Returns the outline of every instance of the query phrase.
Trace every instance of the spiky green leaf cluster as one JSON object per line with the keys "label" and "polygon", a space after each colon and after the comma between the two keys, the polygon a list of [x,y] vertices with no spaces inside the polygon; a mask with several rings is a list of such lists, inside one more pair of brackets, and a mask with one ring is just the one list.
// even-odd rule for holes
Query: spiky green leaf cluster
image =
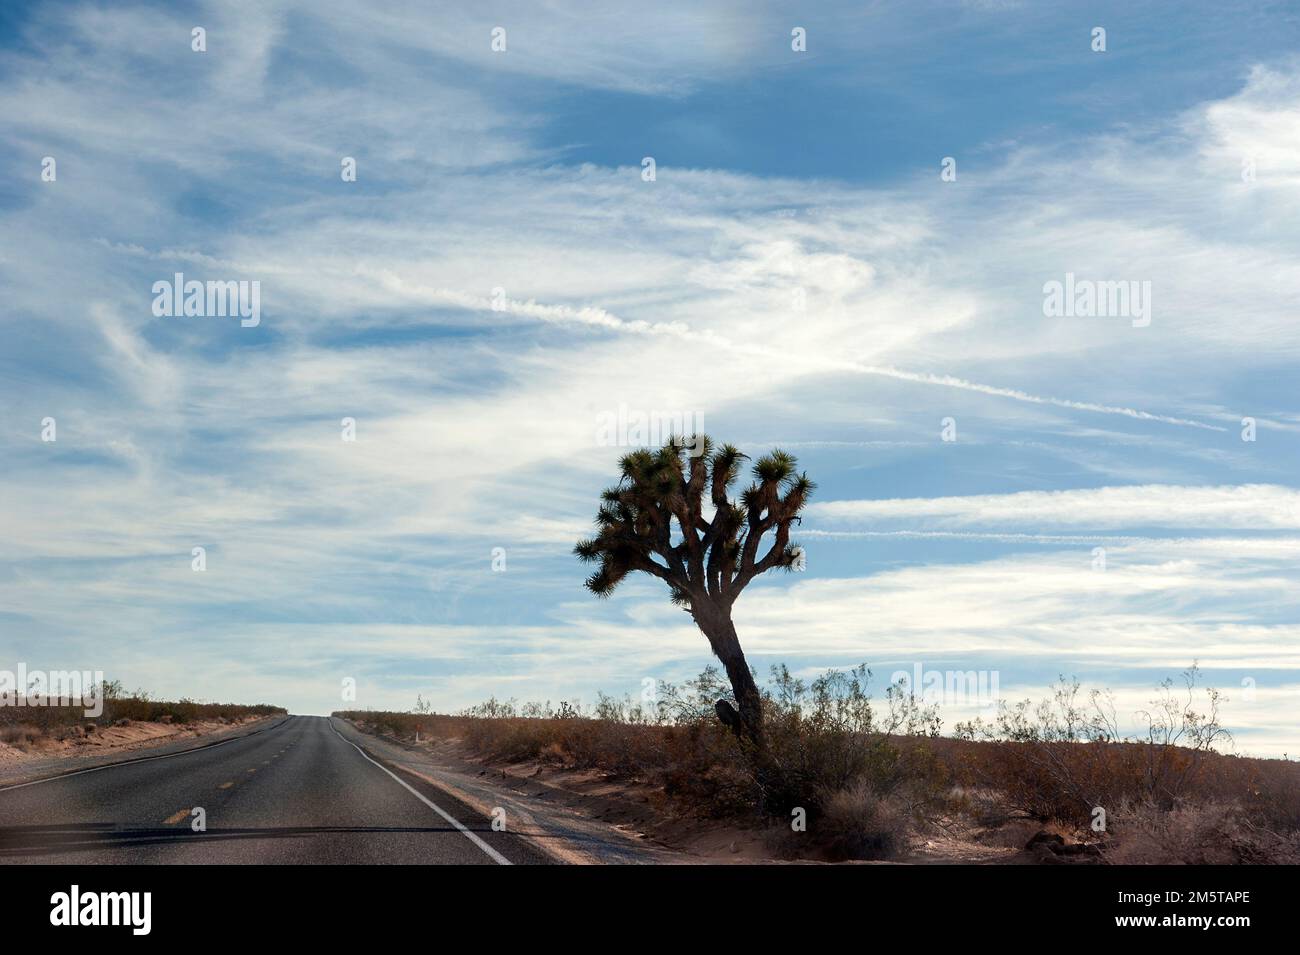
{"label": "spiky green leaf cluster", "polygon": [[[778,449],[756,460],[751,467],[752,481],[733,502],[729,494],[748,458],[732,445],[715,446],[709,438],[700,436],[691,440],[672,438],[660,449],[638,449],[620,458],[620,481],[601,493],[594,537],[580,541],[573,550],[580,559],[600,565],[585,583],[597,596],[608,596],[632,571],[644,571],[667,582],[673,602],[693,610],[708,601],[727,608],[753,577],[775,567],[790,568],[798,558],[798,549],[789,542],[790,529],[816,485],[805,474],[796,471],[796,458]],[[770,532],[774,536],[770,548],[759,557],[761,539]]]}

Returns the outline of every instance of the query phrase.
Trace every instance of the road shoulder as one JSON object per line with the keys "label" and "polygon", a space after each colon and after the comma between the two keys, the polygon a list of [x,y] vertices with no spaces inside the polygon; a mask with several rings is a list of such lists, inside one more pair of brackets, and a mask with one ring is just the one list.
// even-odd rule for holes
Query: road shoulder
{"label": "road shoulder", "polygon": [[518,790],[471,765],[457,765],[450,759],[388,738],[366,733],[347,720],[336,717],[331,720],[345,740],[356,743],[381,762],[415,776],[490,819],[495,809],[504,810],[507,829],[530,843],[554,862],[566,864],[677,864],[703,861],[662,846],[651,844],[639,833],[620,829],[561,803],[555,792],[544,792],[545,787],[533,786]]}
{"label": "road shoulder", "polygon": [[77,772],[167,755],[174,755],[203,748],[270,729],[293,717],[287,716],[257,717],[234,725],[207,724],[191,727],[175,727],[167,734],[126,741],[117,746],[107,745],[94,753],[28,757],[8,762],[0,762],[0,788],[41,781]]}

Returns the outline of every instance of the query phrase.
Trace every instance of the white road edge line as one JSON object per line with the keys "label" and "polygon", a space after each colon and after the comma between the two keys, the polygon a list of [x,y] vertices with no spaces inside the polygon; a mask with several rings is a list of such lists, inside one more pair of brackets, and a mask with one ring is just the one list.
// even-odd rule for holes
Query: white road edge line
{"label": "white road edge line", "polygon": [[14,790],[40,784],[52,782],[88,773],[127,766],[145,762],[182,756],[213,749],[225,744],[249,738],[262,732],[275,729],[295,718],[291,716],[278,725],[241,736],[233,737],[217,742],[174,753],[141,757],[103,765],[18,784],[0,787],[0,792]]}
{"label": "white road edge line", "polygon": [[331,718],[330,727],[342,741],[352,746],[368,761],[383,771],[427,806],[435,811],[444,819],[451,824],[496,862],[501,865],[511,865],[511,861],[498,852],[465,826],[384,766],[369,756],[361,747],[344,737],[337,729]]}

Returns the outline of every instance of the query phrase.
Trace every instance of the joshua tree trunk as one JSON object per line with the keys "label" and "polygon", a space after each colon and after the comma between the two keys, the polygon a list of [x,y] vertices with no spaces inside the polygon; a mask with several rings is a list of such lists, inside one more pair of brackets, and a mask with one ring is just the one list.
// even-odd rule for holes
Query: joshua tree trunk
{"label": "joshua tree trunk", "polygon": [[739,707],[739,713],[726,701],[718,701],[716,708],[719,718],[738,735],[762,749],[764,745],[761,696],[746,660],[729,612],[715,607],[706,607],[693,614],[699,627],[709,640],[714,653],[723,664]]}

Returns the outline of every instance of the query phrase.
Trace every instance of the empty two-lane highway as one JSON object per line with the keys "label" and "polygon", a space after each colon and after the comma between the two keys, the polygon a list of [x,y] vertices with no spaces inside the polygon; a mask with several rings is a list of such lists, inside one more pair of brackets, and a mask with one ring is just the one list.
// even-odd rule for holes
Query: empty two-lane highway
{"label": "empty two-lane highway", "polygon": [[[263,730],[190,752],[109,766],[96,770],[0,789],[0,863],[449,864],[544,863],[548,859],[526,840],[508,832],[493,831],[488,818],[427,784],[381,766],[337,732],[332,720],[322,717],[290,717]],[[194,832],[195,808],[201,808],[207,831]]]}

